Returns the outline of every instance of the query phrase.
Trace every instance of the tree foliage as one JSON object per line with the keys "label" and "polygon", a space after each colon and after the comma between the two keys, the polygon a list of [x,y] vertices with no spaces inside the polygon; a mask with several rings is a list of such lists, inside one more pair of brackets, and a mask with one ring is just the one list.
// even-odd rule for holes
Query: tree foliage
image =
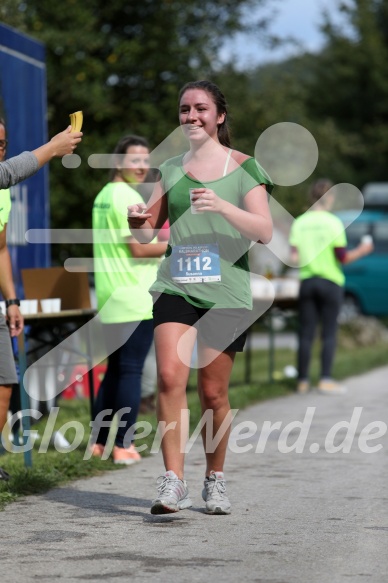
{"label": "tree foliage", "polygon": [[275,192],[276,197],[291,213],[296,214],[304,209],[306,191],[312,180],[324,175],[336,182],[350,182],[361,188],[368,181],[387,180],[388,138],[388,77],[386,73],[386,63],[388,59],[388,0],[338,0],[338,9],[342,12],[344,20],[342,26],[334,25],[331,14],[322,14],[322,30],[325,36],[325,46],[319,54],[306,53],[279,63],[263,66],[251,71],[237,72],[231,68],[221,71],[219,77],[221,85],[233,101],[234,129],[237,145],[249,152],[253,152],[254,145],[262,130],[275,123],[287,121],[301,124],[311,132],[318,144],[319,158],[315,173],[303,183],[290,187],[278,187]]}
{"label": "tree foliage", "polygon": [[348,151],[348,160],[354,170],[355,180],[358,186],[362,186],[364,182],[372,180],[383,180],[387,178],[386,165],[388,154],[388,77],[386,73],[386,65],[388,58],[388,0],[353,0],[349,3],[338,2],[348,25],[345,32],[332,23],[327,14],[323,29],[327,40],[325,50],[314,59],[313,79],[309,87],[309,96],[307,102],[309,114],[315,118],[331,119],[341,134],[349,136],[352,144]]}
{"label": "tree foliage", "polygon": [[256,142],[262,131],[274,123],[289,121],[301,124],[313,134],[319,146],[319,161],[313,176],[298,186],[276,188],[276,197],[294,214],[303,210],[307,182],[323,174],[338,182],[352,182],[361,188],[366,181],[387,179],[388,139],[388,77],[385,70],[388,57],[388,0],[338,0],[338,10],[342,10],[345,26],[334,25],[331,14],[322,15],[322,30],[325,36],[325,46],[319,54],[306,53],[282,62],[245,70],[237,69],[233,62],[221,64],[218,57],[223,42],[245,26],[263,26],[259,19],[246,18],[266,4],[266,0],[167,0],[135,2],[91,0],[64,0],[59,6],[49,0],[2,0],[0,13],[5,21],[44,41],[46,45],[50,134],[60,131],[68,121],[68,113],[83,109],[85,137],[79,152],[83,161],[79,170],[69,171],[56,164],[51,171],[52,223],[54,227],[89,227],[93,199],[107,179],[107,173],[89,168],[87,158],[93,152],[109,152],[124,133],[137,133],[146,136],[155,147],[177,126],[177,96],[179,88],[189,80],[209,77],[219,84],[228,98],[234,147],[253,155]]}
{"label": "tree foliage", "polygon": [[152,146],[156,146],[177,127],[177,97],[179,88],[188,81],[211,75],[218,62],[218,52],[224,38],[244,28],[244,14],[247,9],[260,6],[265,0],[203,0],[199,3],[193,0],[144,0],[140,2],[116,0],[63,0],[59,6],[51,0],[4,0],[3,14],[8,11],[8,21],[44,42],[46,46],[50,135],[59,131],[68,123],[68,113],[83,109],[85,138],[79,150],[83,163],[79,169],[70,171],[57,165],[51,170],[51,194],[52,226],[57,227],[88,227],[90,223],[92,201],[107,178],[107,172],[90,169],[87,164],[88,155],[97,152],[111,152],[118,139],[129,132],[147,136]]}

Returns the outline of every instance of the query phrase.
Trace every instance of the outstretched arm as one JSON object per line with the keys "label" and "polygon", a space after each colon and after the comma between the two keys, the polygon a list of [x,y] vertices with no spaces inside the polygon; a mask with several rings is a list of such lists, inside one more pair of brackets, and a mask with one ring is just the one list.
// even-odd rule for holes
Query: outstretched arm
{"label": "outstretched arm", "polygon": [[54,157],[62,157],[67,154],[71,154],[82,139],[82,132],[71,132],[71,125],[66,130],[56,135],[47,143],[36,149],[32,152],[25,152],[6,161],[0,163],[0,189],[5,189],[31,176],[40,168]]}
{"label": "outstretched arm", "polygon": [[167,220],[168,216],[166,197],[159,182],[155,184],[153,193],[148,204],[140,203],[136,205],[132,205],[128,207],[128,223],[133,237],[140,243],[150,243]]}
{"label": "outstretched arm", "polygon": [[339,260],[345,265],[351,263],[373,252],[374,248],[373,242],[361,242],[356,248],[349,250],[345,250],[343,257]]}
{"label": "outstretched arm", "polygon": [[68,154],[72,154],[75,149],[82,138],[82,132],[71,132],[71,126],[68,126],[67,129],[54,136],[49,142],[34,150],[33,153],[38,161],[39,168],[48,162],[54,157],[62,157]]}

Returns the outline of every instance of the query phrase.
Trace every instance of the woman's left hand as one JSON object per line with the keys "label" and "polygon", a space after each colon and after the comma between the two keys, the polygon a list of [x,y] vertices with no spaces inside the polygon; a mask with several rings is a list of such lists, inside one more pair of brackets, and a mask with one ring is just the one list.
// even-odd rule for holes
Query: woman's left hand
{"label": "woman's left hand", "polygon": [[23,316],[20,311],[20,308],[16,305],[10,305],[6,311],[6,316],[9,327],[10,335],[11,337],[15,337],[19,336],[23,329],[24,325],[24,320]]}
{"label": "woman's left hand", "polygon": [[197,188],[192,190],[193,194],[191,204],[195,207],[198,212],[210,212],[221,213],[223,208],[225,204],[225,201],[215,194],[213,190],[206,188]]}

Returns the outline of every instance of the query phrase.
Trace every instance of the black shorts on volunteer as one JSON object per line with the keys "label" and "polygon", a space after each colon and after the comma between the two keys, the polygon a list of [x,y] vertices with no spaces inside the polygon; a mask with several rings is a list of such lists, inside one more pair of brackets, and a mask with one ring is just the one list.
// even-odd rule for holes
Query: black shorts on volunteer
{"label": "black shorts on volunteer", "polygon": [[163,323],[174,322],[185,324],[189,326],[195,326],[198,332],[198,339],[205,345],[221,351],[242,352],[247,338],[247,331],[250,325],[250,315],[251,311],[245,308],[220,308],[206,309],[197,307],[190,303],[182,296],[163,293],[159,295],[153,293],[154,304],[153,309],[154,328]]}

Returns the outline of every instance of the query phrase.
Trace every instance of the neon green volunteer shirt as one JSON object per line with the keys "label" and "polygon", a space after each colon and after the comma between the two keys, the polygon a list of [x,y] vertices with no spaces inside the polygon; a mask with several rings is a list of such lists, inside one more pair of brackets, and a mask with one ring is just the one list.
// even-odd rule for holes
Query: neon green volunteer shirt
{"label": "neon green volunteer shirt", "polygon": [[138,192],[125,183],[121,182],[107,184],[96,197],[93,208],[92,221],[93,225],[93,244],[95,279],[97,302],[100,318],[103,323],[119,323],[146,320],[152,318],[152,298],[148,291],[155,279],[159,262],[158,258],[137,259],[133,258],[127,242],[130,235],[127,220],[127,206],[143,202],[142,198]]}
{"label": "neon green volunteer shirt", "polygon": [[344,286],[345,278],[341,265],[335,254],[334,248],[343,248],[347,246],[347,240],[344,226],[340,219],[328,211],[308,211],[296,219],[292,226],[290,236],[290,245],[297,248],[299,257],[300,269],[300,277],[302,280],[314,277],[320,277],[331,281],[340,286]]}
{"label": "neon green volunteer shirt", "polygon": [[10,211],[11,211],[11,198],[9,189],[0,190],[0,232],[4,230],[4,226],[8,223]]}

